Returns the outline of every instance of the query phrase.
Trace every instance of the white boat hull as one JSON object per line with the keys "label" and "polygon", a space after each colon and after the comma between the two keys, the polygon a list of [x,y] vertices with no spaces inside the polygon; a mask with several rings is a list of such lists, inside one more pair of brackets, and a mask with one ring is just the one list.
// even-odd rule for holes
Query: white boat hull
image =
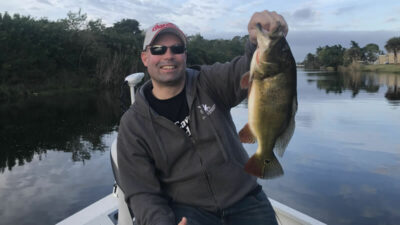
{"label": "white boat hull", "polygon": [[[115,194],[110,194],[98,201],[71,216],[60,222],[56,225],[128,225],[133,225],[132,220],[127,205],[124,200],[124,194],[120,188],[117,185],[114,191]],[[322,225],[325,224],[311,217],[285,205],[269,198],[270,201],[276,213],[278,222],[281,225]],[[117,142],[115,138],[112,144],[111,149],[111,158],[115,166],[114,170],[118,171],[117,156]],[[117,218],[115,218],[117,214]]]}
{"label": "white boat hull", "polygon": [[[58,223],[55,225],[117,225],[117,220],[115,216],[118,212],[118,199],[114,194],[110,194],[105,197]],[[323,225],[325,224],[309,216],[287,206],[272,199],[269,199],[276,213],[279,225]]]}

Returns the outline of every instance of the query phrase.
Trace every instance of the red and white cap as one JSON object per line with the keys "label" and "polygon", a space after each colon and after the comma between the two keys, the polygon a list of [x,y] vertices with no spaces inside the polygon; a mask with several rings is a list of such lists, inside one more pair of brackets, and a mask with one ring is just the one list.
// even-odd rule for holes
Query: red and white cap
{"label": "red and white cap", "polygon": [[151,45],[158,35],[165,33],[170,33],[174,34],[180,38],[185,46],[186,46],[187,42],[186,37],[182,31],[174,24],[169,22],[159,22],[150,27],[146,30],[144,42],[143,47],[143,51],[145,50],[147,46]]}

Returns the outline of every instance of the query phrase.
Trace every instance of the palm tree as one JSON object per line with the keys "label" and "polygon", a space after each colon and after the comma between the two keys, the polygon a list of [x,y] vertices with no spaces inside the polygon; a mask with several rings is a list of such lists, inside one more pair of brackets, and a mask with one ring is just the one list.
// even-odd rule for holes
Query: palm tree
{"label": "palm tree", "polygon": [[400,37],[394,37],[390,39],[389,39],[384,47],[389,52],[393,52],[394,54],[394,60],[396,64],[397,62],[397,51],[399,51],[400,49]]}

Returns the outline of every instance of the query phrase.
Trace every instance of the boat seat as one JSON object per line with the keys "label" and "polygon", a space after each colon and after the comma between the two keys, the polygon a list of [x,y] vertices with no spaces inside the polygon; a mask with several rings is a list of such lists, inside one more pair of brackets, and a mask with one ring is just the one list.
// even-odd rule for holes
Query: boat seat
{"label": "boat seat", "polygon": [[110,155],[112,168],[115,180],[114,191],[114,193],[118,200],[118,225],[134,225],[134,219],[135,221],[134,215],[132,211],[128,206],[128,205],[125,200],[125,196],[124,193],[119,184],[119,175],[118,171],[117,154],[117,139],[115,139],[112,144],[111,148],[111,152]]}

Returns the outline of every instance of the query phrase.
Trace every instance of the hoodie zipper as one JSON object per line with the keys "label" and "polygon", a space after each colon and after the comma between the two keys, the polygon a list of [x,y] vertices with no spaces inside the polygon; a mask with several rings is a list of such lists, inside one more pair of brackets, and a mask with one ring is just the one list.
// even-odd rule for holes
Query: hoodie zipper
{"label": "hoodie zipper", "polygon": [[182,134],[185,138],[189,138],[192,146],[193,151],[197,154],[202,170],[204,176],[205,176],[207,184],[210,194],[211,194],[218,212],[222,211],[220,206],[216,198],[215,192],[213,191],[210,179],[210,175],[209,174],[204,166],[203,160],[201,156],[195,146],[197,141],[194,137],[193,128],[190,118],[190,115],[192,115],[192,109],[189,108],[189,128],[192,136],[188,136],[186,132],[175,124],[166,118],[161,116],[160,117],[161,120],[169,121],[166,123],[169,123]]}
{"label": "hoodie zipper", "polygon": [[[193,96],[193,98],[191,101],[187,98],[188,105],[189,109],[189,128],[191,131],[191,136],[189,137],[191,141],[193,152],[194,150],[199,158],[200,165],[203,171],[204,176],[205,176],[208,188],[213,200],[216,207],[217,211],[221,211],[221,208],[217,201],[215,193],[213,190],[210,179],[210,175],[209,174],[204,166],[203,160],[200,154],[196,148],[196,139],[193,137],[196,136],[196,132],[194,128],[193,123],[192,117],[195,118],[193,110],[197,109],[195,105],[196,97],[197,96]],[[188,90],[189,89],[185,90],[188,91]]]}
{"label": "hoodie zipper", "polygon": [[210,179],[210,175],[209,174],[204,166],[204,164],[201,156],[198,151],[197,151],[195,147],[196,141],[197,140],[193,137],[193,133],[192,131],[192,135],[190,138],[192,145],[193,150],[195,151],[199,159],[200,164],[203,171],[203,173],[206,179],[207,184],[210,194],[211,194],[214,201],[215,205],[217,209],[217,211],[221,211],[221,208],[215,196],[215,192],[213,191]]}

